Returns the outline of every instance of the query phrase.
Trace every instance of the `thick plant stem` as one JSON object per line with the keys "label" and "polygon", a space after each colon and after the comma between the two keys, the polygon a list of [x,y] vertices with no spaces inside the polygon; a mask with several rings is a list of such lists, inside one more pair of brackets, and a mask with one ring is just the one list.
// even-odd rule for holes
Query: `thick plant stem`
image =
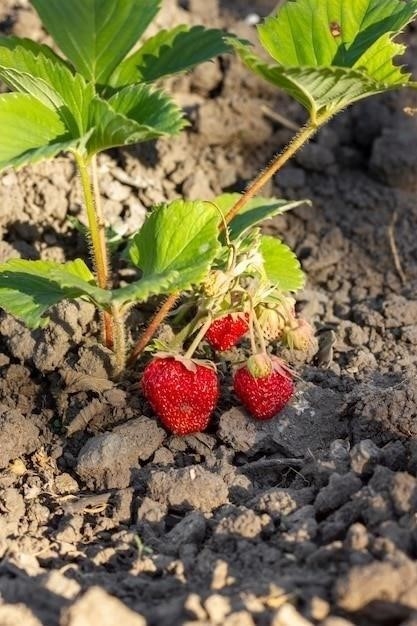
{"label": "thick plant stem", "polygon": [[[97,184],[96,157],[94,156],[91,162],[91,175],[87,160],[80,153],[75,153],[75,158],[79,171],[84,198],[87,216],[89,233],[91,240],[93,263],[98,286],[104,289],[108,288],[109,278],[108,261],[104,222],[102,217]],[[103,326],[102,331],[104,344],[111,349],[113,344],[113,330],[112,317],[108,312],[104,312],[103,317]]]}
{"label": "thick plant stem", "polygon": [[317,124],[309,123],[300,130],[298,134],[294,137],[285,149],[274,158],[271,162],[249,185],[245,191],[225,216],[226,224],[229,224],[231,221],[240,211],[264,186],[287,162],[317,131],[320,126]]}
{"label": "thick plant stem", "polygon": [[173,293],[168,297],[154,316],[145,330],[135,345],[126,364],[129,366],[133,365],[136,360],[142,353],[145,348],[154,335],[158,328],[167,316],[171,309],[173,308],[179,297],[180,293]]}
{"label": "thick plant stem", "polygon": [[[253,181],[227,214],[220,227],[223,231],[225,227],[254,196],[258,193],[274,174],[276,174],[287,162],[317,131],[327,118],[315,123],[311,122],[302,128],[285,149],[278,155],[271,162]],[[141,354],[159,326],[164,320],[177,301],[180,294],[176,293],[170,295],[164,303],[162,307],[152,319],[150,323],[134,347],[128,361],[128,365],[132,365]]]}
{"label": "thick plant stem", "polygon": [[124,315],[118,305],[113,304],[112,309],[112,317],[114,332],[114,343],[115,363],[114,374],[117,376],[121,374],[124,370],[126,365],[126,339]]}

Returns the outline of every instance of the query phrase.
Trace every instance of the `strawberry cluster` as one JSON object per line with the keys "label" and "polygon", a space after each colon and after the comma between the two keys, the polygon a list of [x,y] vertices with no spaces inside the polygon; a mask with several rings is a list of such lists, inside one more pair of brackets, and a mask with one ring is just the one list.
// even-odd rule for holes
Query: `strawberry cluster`
{"label": "strawberry cluster", "polygon": [[[220,393],[219,383],[215,365],[209,361],[203,361],[173,354],[161,353],[154,357],[145,369],[142,378],[142,390],[153,410],[167,429],[177,435],[184,435],[205,430],[209,424],[210,418],[217,404]],[[260,420],[271,419],[281,411],[291,398],[294,392],[294,385],[292,372],[281,359],[267,354],[265,350],[251,356],[246,363],[236,369],[233,378],[233,387],[236,396],[254,418]],[[205,339],[214,350],[221,352],[232,348],[249,330],[250,318],[249,313],[228,313],[213,321],[203,335]],[[292,333],[294,348],[309,339],[307,333],[299,337],[294,314],[289,325],[283,324],[274,310],[272,318],[280,322],[271,324],[271,315],[264,315],[264,325],[260,317],[259,330],[269,337]]]}

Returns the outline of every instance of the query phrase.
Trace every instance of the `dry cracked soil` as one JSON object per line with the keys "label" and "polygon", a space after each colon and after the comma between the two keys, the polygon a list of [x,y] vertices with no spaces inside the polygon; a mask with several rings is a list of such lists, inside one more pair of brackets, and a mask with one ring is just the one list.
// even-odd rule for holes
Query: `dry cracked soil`
{"label": "dry cracked soil", "polygon": [[[10,316],[0,312],[0,626],[211,626],[417,626],[417,235],[417,120],[404,114],[404,108],[417,105],[411,92],[371,99],[338,116],[275,178],[266,193],[289,198],[310,198],[313,203],[265,223],[265,231],[283,238],[296,250],[308,275],[308,285],[298,299],[298,310],[316,326],[318,350],[307,363],[297,363],[301,378],[293,403],[275,420],[259,424],[250,419],[227,391],[228,377],[224,370],[224,399],[208,432],[182,438],[171,436],[161,428],[138,392],[139,366],[116,385],[110,378],[111,355],[97,343],[97,319],[90,305],[79,301],[55,307],[49,328],[30,332]],[[239,190],[293,134],[289,126],[303,124],[301,108],[245,71],[236,59],[223,58],[166,84],[187,112],[191,127],[178,138],[101,155],[99,169],[106,221],[116,228],[136,229],[152,204],[184,194],[189,198],[209,198],[224,190]],[[68,218],[81,215],[81,196],[72,161],[64,155],[53,162],[2,174],[0,181],[0,260],[16,257],[64,260],[86,253],[85,244]],[[184,22],[220,25],[254,41],[253,14],[265,15],[274,7],[271,1],[165,0],[158,27]],[[0,0],[0,30],[48,41],[27,0]],[[155,303],[132,313],[129,327],[135,337]],[[409,44],[408,62],[417,72],[415,31],[411,28],[405,35]],[[129,272],[121,265],[117,280],[129,280]]]}

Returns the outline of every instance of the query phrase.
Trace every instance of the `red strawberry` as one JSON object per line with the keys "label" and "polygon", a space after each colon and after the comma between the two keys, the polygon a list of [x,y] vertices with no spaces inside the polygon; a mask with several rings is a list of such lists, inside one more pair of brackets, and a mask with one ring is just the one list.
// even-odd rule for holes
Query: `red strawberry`
{"label": "red strawberry", "polygon": [[237,396],[253,417],[259,420],[266,420],[272,418],[285,406],[292,396],[294,391],[294,384],[290,374],[283,361],[275,357],[260,354],[250,357],[245,366],[237,370],[234,376],[234,390]]}
{"label": "red strawberry", "polygon": [[219,395],[219,385],[217,376],[214,366],[184,358],[162,355],[164,356],[154,358],[145,368],[141,382],[144,395],[166,428],[177,435],[184,435],[204,430],[208,425],[210,417],[216,405]]}
{"label": "red strawberry", "polygon": [[235,345],[239,339],[245,335],[248,330],[248,315],[241,313],[232,313],[219,318],[213,321],[206,334],[205,338],[214,350],[223,351],[229,349]]}

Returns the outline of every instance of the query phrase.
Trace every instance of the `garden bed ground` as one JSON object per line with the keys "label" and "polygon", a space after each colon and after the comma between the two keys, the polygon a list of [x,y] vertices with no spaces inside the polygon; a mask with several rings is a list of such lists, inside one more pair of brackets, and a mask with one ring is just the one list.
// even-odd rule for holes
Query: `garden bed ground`
{"label": "garden bed ground", "polygon": [[[294,402],[277,419],[260,425],[247,417],[230,394],[225,394],[208,433],[182,438],[169,436],[156,422],[138,391],[139,366],[117,385],[108,380],[111,355],[93,341],[98,324],[90,304],[72,303],[56,308],[49,328],[31,333],[9,316],[0,314],[0,626],[138,626],[221,625],[230,626],[350,626],[417,626],[417,603],[417,181],[416,120],[405,115],[402,108],[416,104],[411,92],[371,100],[339,116],[277,177],[267,192],[290,198],[311,198],[314,203],[268,222],[264,230],[282,237],[296,250],[308,275],[308,288],[299,296],[298,308],[316,327],[320,350],[309,364],[298,363],[301,379]],[[192,126],[178,138],[107,154],[99,160],[105,216],[117,228],[122,220],[133,230],[153,203],[182,194],[190,198],[208,198],[224,190],[239,190],[291,136],[290,124],[300,125],[304,118],[300,108],[246,72],[237,60],[226,58],[171,81],[170,88],[187,111]],[[70,259],[86,250],[66,216],[80,214],[80,193],[71,160],[64,158],[0,177],[0,260],[12,257]],[[249,13],[266,14],[276,3],[203,0],[165,1],[159,26],[188,21],[223,26],[254,40]],[[26,0],[0,0],[0,28],[6,33],[45,38]],[[129,327],[136,336],[150,309],[132,313]],[[410,62],[417,68],[413,31],[408,32]],[[223,367],[224,389],[228,389],[228,372]],[[284,116],[284,125],[274,118],[274,112]],[[118,278],[130,279],[122,267]],[[397,262],[406,276],[402,282]]]}

